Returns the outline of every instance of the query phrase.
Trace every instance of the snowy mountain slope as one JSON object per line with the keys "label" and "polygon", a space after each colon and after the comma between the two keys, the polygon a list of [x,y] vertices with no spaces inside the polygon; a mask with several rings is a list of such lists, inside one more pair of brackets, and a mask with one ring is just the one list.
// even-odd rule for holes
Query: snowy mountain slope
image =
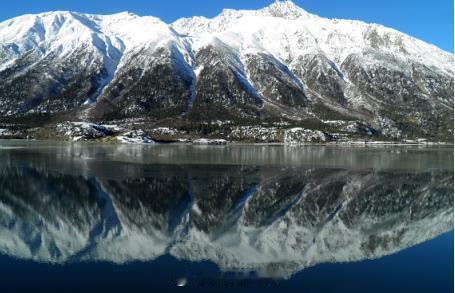
{"label": "snowy mountain slope", "polygon": [[140,17],[130,13],[121,13],[107,16],[83,14],[72,12],[59,11],[40,14],[21,16],[0,24],[0,41],[4,47],[11,48],[11,55],[19,56],[31,50],[36,50],[42,57],[55,51],[60,56],[68,55],[77,47],[85,45],[95,48],[102,57],[111,58],[112,62],[118,63],[124,53],[142,45],[157,46],[167,42],[167,39],[172,38],[172,34],[167,25],[153,17]]}
{"label": "snowy mountain slope", "polygon": [[448,73],[453,73],[453,56],[433,46],[394,30],[375,24],[369,24],[359,21],[322,18],[307,12],[290,1],[278,1],[267,7],[257,11],[239,11],[226,9],[218,16],[213,19],[198,17],[178,20],[171,25],[177,31],[196,39],[197,47],[201,46],[200,42],[204,43],[207,36],[215,36],[230,45],[246,50],[256,50],[269,52],[281,60],[286,61],[309,53],[322,52],[337,64],[341,64],[349,54],[361,52],[366,48],[374,47],[382,52],[397,55],[404,59],[409,59],[444,70]]}
{"label": "snowy mountain slope", "polygon": [[[53,12],[36,15],[27,15],[2,23],[0,27],[0,41],[6,58],[2,60],[2,67],[7,69],[2,71],[3,87],[9,87],[15,83],[26,87],[37,81],[34,75],[45,71],[44,78],[40,80],[41,88],[32,92],[22,92],[15,95],[25,94],[26,98],[22,105],[17,105],[15,109],[10,109],[11,113],[30,110],[27,104],[36,99],[47,100],[49,96],[56,95],[56,99],[61,99],[62,91],[70,87],[72,79],[85,79],[91,82],[91,89],[83,95],[84,100],[79,100],[72,108],[79,106],[88,99],[96,99],[105,85],[111,82],[119,66],[130,61],[129,56],[139,53],[145,45],[152,53],[158,48],[167,47],[173,39],[178,46],[183,47],[167,25],[152,17],[140,17],[127,13],[105,16],[88,15],[69,12]],[[66,109],[51,109],[51,111],[68,110]],[[144,63],[144,58],[136,62]],[[37,100],[36,107],[42,102]],[[9,95],[14,96],[14,92]]]}
{"label": "snowy mountain slope", "polygon": [[[326,19],[308,13],[289,1],[275,3],[268,7],[258,11],[245,11],[225,10],[213,20],[199,17],[177,20],[171,27],[187,36],[193,44],[194,51],[212,45],[215,38],[230,47],[248,64],[250,59],[254,60],[261,56],[278,61],[283,73],[291,72],[291,78],[302,85],[283,95],[289,98],[301,95],[313,100],[319,98],[327,106],[340,112],[340,108],[348,108],[353,116],[362,117],[362,115],[356,115],[355,111],[374,113],[373,116],[382,116],[381,110],[391,105],[387,101],[381,102],[387,92],[392,95],[401,96],[401,88],[410,83],[416,86],[408,91],[421,97],[419,85],[422,81],[415,78],[416,66],[425,66],[424,72],[429,72],[437,82],[444,84],[437,87],[453,90],[453,55],[394,30],[375,24],[371,25],[358,21]],[[387,75],[399,74],[404,77],[399,80],[385,80],[387,86],[397,82],[400,88],[392,88],[376,84],[375,71],[387,69]],[[266,73],[258,74],[263,85],[270,85],[270,81],[267,77],[274,74],[266,65],[260,66],[255,64],[253,72],[262,67],[266,67]],[[278,85],[271,85],[276,90],[262,96],[264,100],[270,100],[270,96],[283,99],[277,91]],[[445,107],[453,103],[453,94],[443,93],[445,101],[441,107]],[[357,80],[357,75],[364,72],[371,77],[367,80]],[[426,98],[442,95],[433,91],[427,93]],[[348,67],[354,62],[359,66],[351,73]],[[363,89],[361,86],[371,84],[373,89]],[[319,56],[319,64],[314,64],[314,56]],[[256,89],[261,93],[261,84],[255,84]],[[331,74],[328,74],[324,68],[330,68]],[[372,96],[371,91],[379,87]],[[310,105],[310,111],[315,111]],[[252,75],[248,70],[247,75]]]}
{"label": "snowy mountain slope", "polygon": [[[226,119],[238,121],[289,120],[299,124],[311,119],[313,125],[323,126],[325,120],[360,120],[381,134],[393,138],[429,137],[442,140],[450,139],[453,122],[453,55],[395,30],[378,25],[357,21],[322,18],[307,12],[290,1],[278,1],[265,8],[256,11],[224,9],[219,16],[212,19],[201,17],[180,19],[171,24],[167,24],[154,17],[142,17],[129,13],[109,15],[93,15],[70,12],[54,12],[16,17],[0,24],[0,118],[26,116],[32,114],[64,115],[70,113],[81,119],[104,120],[144,117],[157,121],[177,117],[184,124],[186,120],[204,122],[216,119]],[[439,116],[437,124],[431,119]]]}

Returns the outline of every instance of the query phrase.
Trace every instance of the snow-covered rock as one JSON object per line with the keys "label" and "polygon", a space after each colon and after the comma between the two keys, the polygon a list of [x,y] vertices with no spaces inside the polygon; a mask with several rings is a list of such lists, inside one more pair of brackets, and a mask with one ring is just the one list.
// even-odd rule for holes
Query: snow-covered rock
{"label": "snow-covered rock", "polygon": [[286,144],[291,144],[289,145],[296,144],[315,143],[322,142],[327,142],[332,140],[332,136],[328,134],[318,130],[313,130],[301,128],[294,128],[285,131],[284,142]]}
{"label": "snow-covered rock", "polygon": [[223,139],[211,139],[202,138],[198,139],[192,140],[192,144],[199,145],[226,145],[227,143],[227,141]]}
{"label": "snow-covered rock", "polygon": [[364,134],[370,136],[377,132],[376,131],[376,130],[369,126],[357,121],[353,122],[351,122],[347,124],[344,128],[344,131],[355,134]]}
{"label": "snow-covered rock", "polygon": [[105,126],[93,123],[81,122],[67,122],[61,123],[56,125],[56,130],[57,134],[67,137],[75,141],[88,140],[97,139],[112,135],[113,132]]}
{"label": "snow-covered rock", "polygon": [[8,137],[14,134],[13,133],[12,131],[8,129],[4,129],[0,128],[0,138],[3,137]]}
{"label": "snow-covered rock", "polygon": [[281,129],[274,127],[250,126],[240,126],[234,128],[231,132],[228,137],[233,140],[258,142],[263,143],[281,142],[283,137],[283,132]]}
{"label": "snow-covered rock", "polygon": [[139,129],[140,130],[134,130],[126,132],[119,136],[117,136],[117,138],[120,142],[130,144],[151,144],[155,143],[148,134],[146,134],[143,130]]}
{"label": "snow-covered rock", "polygon": [[383,135],[390,138],[395,139],[403,138],[403,134],[401,130],[398,129],[393,121],[385,117],[377,117],[376,121],[375,122],[380,125],[380,129]]}
{"label": "snow-covered rock", "polygon": [[150,130],[150,134],[156,136],[161,136],[172,137],[184,135],[186,134],[185,132],[174,128],[164,127],[159,127]]}
{"label": "snow-covered rock", "polygon": [[6,128],[0,128],[0,139],[21,139],[30,138],[26,130]]}

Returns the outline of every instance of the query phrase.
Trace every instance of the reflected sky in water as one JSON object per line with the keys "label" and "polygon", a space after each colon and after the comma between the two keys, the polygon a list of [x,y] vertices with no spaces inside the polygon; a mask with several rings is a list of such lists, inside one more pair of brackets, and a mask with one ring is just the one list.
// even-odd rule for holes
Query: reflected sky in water
{"label": "reflected sky in water", "polygon": [[[176,289],[178,285],[195,291],[215,289],[234,290],[277,290],[300,291],[301,287],[312,291],[371,291],[373,285],[379,291],[425,291],[431,285],[443,292],[453,287],[453,150],[449,148],[383,147],[333,147],[233,146],[216,147],[173,145],[139,146],[33,142],[0,142],[0,271],[8,280],[6,287],[24,291],[33,287],[55,292],[69,283],[74,284],[73,290],[104,288],[112,292],[141,291],[146,292],[154,288]],[[18,284],[18,276],[31,282]]]}

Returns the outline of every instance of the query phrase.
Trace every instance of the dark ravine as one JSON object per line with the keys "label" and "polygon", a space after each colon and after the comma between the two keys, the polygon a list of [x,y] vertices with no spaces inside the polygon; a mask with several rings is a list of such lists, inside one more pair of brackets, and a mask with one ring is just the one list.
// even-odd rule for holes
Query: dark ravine
{"label": "dark ravine", "polygon": [[[152,140],[171,141],[204,137],[246,142],[285,142],[286,132],[295,127],[318,133],[314,139],[295,137],[296,142],[352,141],[357,140],[404,142],[418,139],[435,142],[453,142],[453,55],[391,29],[354,21],[325,19],[309,13],[289,1],[278,1],[269,7],[256,11],[225,10],[215,19],[181,19],[172,24],[166,24],[155,18],[142,18],[128,13],[109,16],[89,15],[71,12],[56,12],[18,17],[0,24],[0,138],[75,139],[80,137],[62,131],[58,124],[70,122],[86,122],[119,126],[107,140],[113,141],[124,133],[140,129]],[[247,33],[237,28],[247,25],[252,16],[259,29]],[[154,134],[159,127],[171,128],[180,135]],[[315,23],[329,33],[325,36],[311,29]],[[81,31],[73,35],[67,45],[68,29]],[[360,34],[353,36],[345,32],[345,27]],[[288,34],[278,30],[288,27],[294,30]],[[143,36],[137,39],[136,30],[143,30]],[[209,41],[202,41],[204,33],[210,35]],[[12,35],[13,30],[20,30],[24,34]],[[269,36],[275,29],[279,31],[273,38]],[[242,131],[247,126],[251,131]],[[34,20],[30,26],[29,18]]]}

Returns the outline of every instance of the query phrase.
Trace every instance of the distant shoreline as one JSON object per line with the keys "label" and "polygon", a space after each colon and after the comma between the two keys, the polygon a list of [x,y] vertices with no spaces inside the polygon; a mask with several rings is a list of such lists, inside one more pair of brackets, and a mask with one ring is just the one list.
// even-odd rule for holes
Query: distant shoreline
{"label": "distant shoreline", "polygon": [[230,146],[228,145],[237,146],[247,145],[256,146],[277,146],[294,147],[317,146],[329,146],[350,147],[352,146],[357,147],[366,146],[370,147],[379,146],[391,146],[395,147],[400,146],[420,146],[425,147],[438,146],[453,147],[455,144],[446,142],[399,142],[377,141],[361,141],[339,142],[317,142],[299,143],[299,144],[279,142],[253,142],[231,141],[227,141],[223,144],[212,144],[208,138],[209,142],[203,144],[190,142],[192,141],[184,142],[173,141],[165,142],[139,143],[124,143],[120,141],[87,140],[74,141],[62,139],[37,139],[15,138],[10,139],[8,138],[0,138],[0,142],[15,142],[13,141],[22,142],[26,141],[35,142],[65,142],[79,144],[89,144],[112,145],[176,145],[199,146]]}

